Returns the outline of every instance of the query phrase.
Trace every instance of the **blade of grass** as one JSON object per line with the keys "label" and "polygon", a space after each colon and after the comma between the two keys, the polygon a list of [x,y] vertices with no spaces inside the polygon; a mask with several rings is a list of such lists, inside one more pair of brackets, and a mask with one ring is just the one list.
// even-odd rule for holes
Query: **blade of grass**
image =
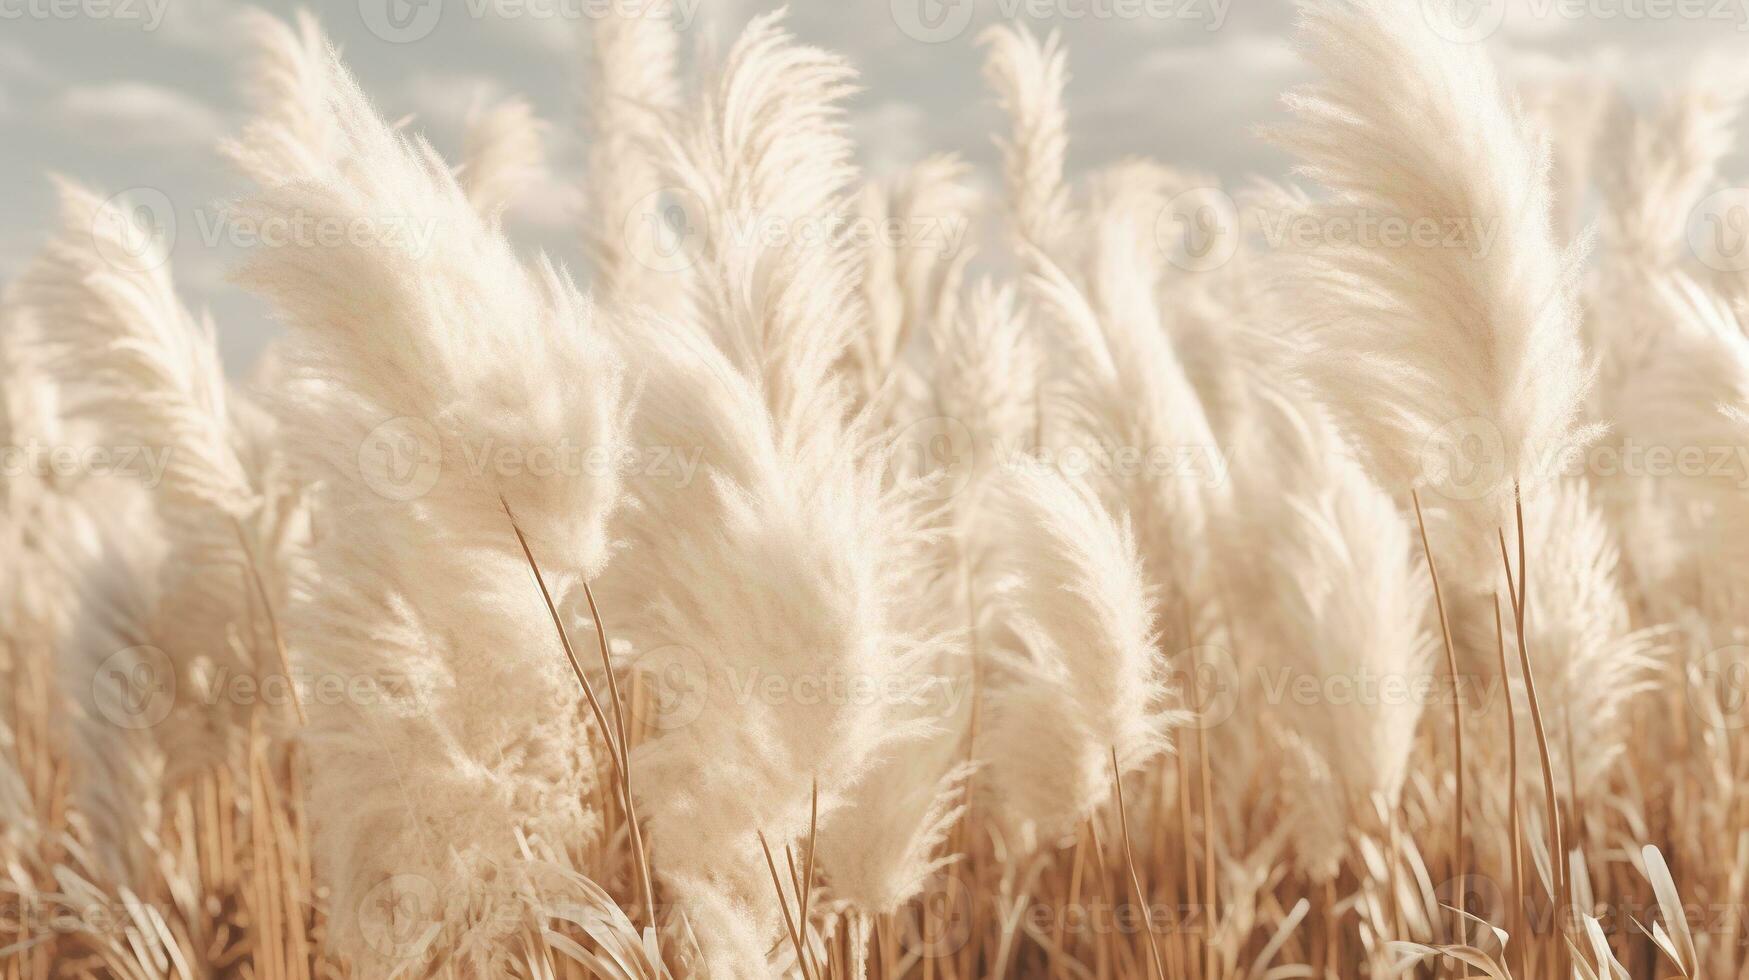
{"label": "blade of grass", "polygon": [[1529,941],[1520,928],[1524,910],[1521,826],[1518,805],[1518,745],[1515,713],[1505,649],[1502,616],[1497,592],[1491,597],[1496,623],[1497,645],[1503,692],[1506,699],[1506,716],[1508,740],[1508,807],[1510,827],[1510,876],[1514,904],[1509,916],[1508,933],[1519,941],[1508,952],[1509,968],[1516,957],[1518,974],[1524,973],[1524,944]]}
{"label": "blade of grass", "polygon": [[[532,571],[569,663],[584,693],[607,747],[614,771],[615,793],[626,816],[640,901],[647,925],[655,926],[656,919],[652,885],[631,793],[628,763],[616,732],[623,734],[623,720],[618,728],[610,727],[601,703],[581,666],[536,559],[507,501],[500,495],[500,502],[523,553]],[[591,596],[588,602],[594,617],[611,691],[617,691],[607,653],[605,634]],[[619,707],[616,696],[615,709]]]}
{"label": "blade of grass", "polygon": [[1141,907],[1148,936],[1148,947],[1155,976],[1159,980],[1165,980],[1164,962],[1159,949],[1148,899],[1143,891],[1136,868],[1129,830],[1121,776],[1115,746],[1112,746],[1110,755],[1116,791],[1117,807],[1120,819],[1120,829],[1129,878],[1138,903]]}
{"label": "blade of grass", "polygon": [[[1446,664],[1454,695],[1452,705],[1452,720],[1456,793],[1453,806],[1453,878],[1459,878],[1466,872],[1465,851],[1465,799],[1464,752],[1461,699],[1455,695],[1459,690],[1455,650],[1439,577],[1429,541],[1418,493],[1412,489],[1411,495],[1416,515],[1425,558],[1434,592],[1446,658]],[[1460,918],[1458,939],[1460,943],[1465,941],[1466,930]]]}
{"label": "blade of grass", "polygon": [[1524,680],[1540,757],[1547,812],[1546,823],[1555,871],[1555,916],[1553,925],[1556,933],[1555,954],[1558,975],[1565,975],[1564,925],[1567,913],[1567,884],[1560,875],[1558,854],[1565,850],[1550,754],[1526,643],[1525,622],[1527,588],[1522,533],[1522,502],[1519,506],[1520,550],[1519,573],[1515,584],[1503,530],[1498,531],[1501,555],[1506,571],[1515,617],[1515,629],[1519,647],[1520,665]]}
{"label": "blade of grass", "polygon": [[805,980],[812,980],[812,974],[803,947],[802,941],[792,917],[788,901],[784,891],[781,878],[775,864],[771,851],[762,831],[756,832],[763,851],[774,887],[777,893],[786,929],[794,947],[799,965]]}

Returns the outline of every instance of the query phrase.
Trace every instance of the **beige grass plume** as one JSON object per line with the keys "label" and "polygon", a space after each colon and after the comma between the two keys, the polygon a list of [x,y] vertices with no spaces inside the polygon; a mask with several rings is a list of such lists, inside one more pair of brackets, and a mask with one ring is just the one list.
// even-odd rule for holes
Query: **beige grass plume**
{"label": "beige grass plume", "polygon": [[1109,516],[1092,492],[1045,468],[1018,463],[997,485],[996,517],[1006,531],[1005,559],[1021,584],[1003,598],[1021,646],[1012,665],[1014,676],[989,692],[989,727],[979,749],[997,805],[1020,841],[1049,842],[1104,802],[1110,790],[1110,758],[1115,750],[1120,768],[1129,771],[1166,747],[1167,689],[1156,643],[1155,618],[1138,551],[1128,525]]}
{"label": "beige grass plume", "polygon": [[226,406],[227,393],[210,322],[196,319],[177,298],[162,240],[120,199],[105,200],[77,184],[60,182],[64,229],[19,282],[17,296],[38,322],[66,394],[65,412],[86,423],[94,444],[134,453],[128,476],[149,487],[174,547],[160,608],[152,614],[166,625],[159,634],[182,688],[169,724],[159,730],[182,775],[225,757],[249,708],[222,694],[228,684],[279,668],[265,631],[251,621],[247,609],[256,599],[245,541],[258,498],[236,454]]}
{"label": "beige grass plume", "polygon": [[683,685],[631,766],[640,807],[648,816],[654,867],[677,897],[713,968],[727,976],[761,976],[781,919],[756,832],[780,850],[807,835],[815,786],[824,820],[882,750],[916,728],[898,717],[944,642],[904,616],[905,576],[921,550],[922,514],[912,489],[890,487],[877,435],[849,417],[850,395],[836,367],[854,324],[854,252],[836,231],[853,175],[837,102],[851,77],[840,60],[793,42],[774,17],[755,19],[730,51],[719,76],[708,76],[703,103],[672,146],[673,185],[705,204],[712,221],[687,240],[696,325],[633,317],[625,326],[622,345],[640,368],[641,396],[633,427],[638,444],[698,454],[696,474],[643,473],[631,481],[623,525],[628,547],[615,564],[613,601],[653,680],[676,675]]}
{"label": "beige grass plume", "polygon": [[1064,90],[1068,80],[1067,59],[1059,37],[1054,33],[1041,40],[1024,27],[993,27],[980,37],[985,48],[984,77],[1010,122],[1009,135],[997,142],[1003,154],[1007,199],[1019,241],[1048,253],[1061,244],[1072,216],[1064,172],[1068,143]]}
{"label": "beige grass plume", "polygon": [[649,7],[639,12],[620,10],[591,22],[591,56],[586,67],[584,128],[590,140],[584,183],[588,211],[584,217],[584,245],[591,259],[592,282],[598,298],[605,303],[622,303],[673,312],[683,291],[663,286],[682,273],[659,261],[683,230],[662,225],[670,216],[661,169],[665,134],[673,127],[680,104],[677,30],[662,7]]}
{"label": "beige grass plume", "polygon": [[[236,207],[235,220],[265,224],[300,217],[371,231],[336,244],[299,242],[254,250],[241,278],[274,302],[291,331],[278,411],[292,436],[288,450],[309,480],[319,481],[317,544],[292,617],[300,670],[349,680],[348,696],[311,703],[307,742],[317,867],[332,891],[330,920],[339,948],[373,971],[422,964],[449,944],[472,969],[496,970],[514,950],[510,938],[559,888],[524,859],[517,832],[561,854],[591,845],[600,821],[589,809],[595,772],[577,686],[505,511],[513,511],[549,581],[562,591],[600,570],[607,557],[605,523],[618,497],[616,471],[589,461],[619,458],[623,413],[620,363],[594,327],[589,303],[551,263],[522,264],[496,225],[479,215],[446,165],[422,140],[404,138],[378,118],[351,78],[329,52],[322,100],[341,149],[333,166],[308,174],[297,160],[263,176],[264,190]],[[384,920],[384,904],[412,918]]]}
{"label": "beige grass plume", "polygon": [[509,98],[476,110],[469,119],[459,178],[469,202],[484,216],[495,219],[532,185],[538,185],[548,174],[544,141],[547,127],[535,114],[528,102],[519,98]]}
{"label": "beige grass plume", "polygon": [[[1288,99],[1295,120],[1278,138],[1333,197],[1307,214],[1321,234],[1300,287],[1299,320],[1314,346],[1309,362],[1335,412],[1389,493],[1421,485],[1462,516],[1455,543],[1479,557],[1509,508],[1514,482],[1531,489],[1550,477],[1565,451],[1589,437],[1574,424],[1589,378],[1580,347],[1575,289],[1580,248],[1562,252],[1552,238],[1545,149],[1530,140],[1483,47],[1444,39],[1419,7],[1368,0],[1300,5],[1303,49],[1321,80]],[[1361,220],[1423,229],[1418,237],[1348,234]]]}

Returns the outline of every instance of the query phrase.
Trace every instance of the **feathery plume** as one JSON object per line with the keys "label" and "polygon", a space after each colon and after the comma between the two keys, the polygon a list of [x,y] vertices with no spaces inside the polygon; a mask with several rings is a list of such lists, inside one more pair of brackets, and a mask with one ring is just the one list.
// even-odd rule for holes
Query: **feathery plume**
{"label": "feathery plume", "polygon": [[335,163],[341,150],[341,137],[328,106],[328,46],[312,13],[300,9],[289,24],[262,11],[248,9],[238,18],[249,52],[251,71],[244,88],[255,115],[238,138],[221,142],[220,151],[246,175],[262,186],[320,175]]}
{"label": "feathery plume", "polygon": [[[1253,635],[1270,654],[1260,667],[1275,690],[1301,690],[1308,679],[1318,684],[1310,704],[1290,696],[1283,704],[1281,722],[1320,763],[1302,770],[1290,763],[1285,770],[1305,777],[1322,770],[1330,784],[1306,777],[1283,800],[1301,864],[1318,881],[1337,875],[1351,829],[1378,831],[1372,819],[1375,798],[1394,809],[1406,775],[1424,702],[1407,693],[1431,689],[1434,681],[1433,634],[1425,627],[1432,594],[1426,571],[1395,500],[1373,484],[1358,461],[1324,427],[1309,421],[1302,432],[1323,434],[1301,447],[1299,473],[1277,471],[1268,488],[1255,484],[1242,505],[1258,522],[1247,546],[1265,565],[1263,590],[1248,594],[1245,607],[1264,610],[1261,634],[1240,626],[1240,636]],[[1279,486],[1303,487],[1282,501]]]}
{"label": "feathery plume", "polygon": [[460,179],[467,199],[481,215],[495,219],[530,185],[546,178],[547,170],[543,141],[546,125],[535,116],[532,107],[524,100],[512,97],[474,113],[468,124]]}
{"label": "feathery plume", "polygon": [[177,766],[178,777],[227,756],[236,747],[244,708],[218,691],[239,676],[254,676],[276,662],[264,656],[266,638],[246,620],[251,593],[241,536],[259,501],[235,452],[226,404],[226,387],[209,321],[197,321],[177,299],[162,241],[117,199],[105,200],[72,182],[60,181],[64,228],[18,282],[17,299],[43,327],[45,344],[55,353],[46,364],[61,378],[67,413],[88,423],[96,444],[134,453],[138,478],[152,485],[157,510],[174,545],[156,618],[176,625],[173,633],[163,634],[167,656],[185,695],[176,699],[171,722],[158,731]]}
{"label": "feathery plume", "polygon": [[1624,750],[1627,728],[1621,722],[1634,698],[1648,689],[1660,662],[1656,632],[1633,630],[1618,575],[1619,552],[1603,515],[1594,504],[1586,482],[1564,478],[1548,486],[1543,494],[1525,503],[1529,587],[1525,641],[1536,667],[1535,677],[1557,770],[1568,775],[1582,800],[1593,795]]}
{"label": "feathery plume", "polygon": [[[1094,239],[1093,277],[1084,289],[1048,258],[1037,254],[1030,288],[1061,335],[1052,339],[1065,354],[1061,393],[1053,405],[1063,425],[1048,449],[1060,453],[1077,452],[1098,463],[1091,477],[1108,510],[1128,514],[1160,605],[1172,615],[1166,631],[1173,649],[1182,649],[1200,629],[1197,619],[1211,611],[1206,604],[1206,540],[1209,511],[1226,492],[1226,461],[1160,320],[1150,275],[1135,245],[1134,215],[1102,224]],[[1186,622],[1174,610],[1188,610],[1193,620]]]}
{"label": "feathery plume", "polygon": [[850,336],[842,364],[862,404],[902,398],[923,384],[918,378],[896,378],[901,372],[916,371],[903,357],[912,339],[948,328],[955,318],[965,268],[974,252],[965,241],[977,195],[965,182],[968,168],[953,155],[930,157],[910,170],[889,187],[873,183],[864,188],[856,218],[857,233],[865,238],[861,295],[866,307],[866,324]]}
{"label": "feathery plume", "polygon": [[149,496],[134,484],[110,480],[90,510],[96,533],[89,552],[61,559],[70,563],[67,577],[78,585],[78,619],[66,643],[61,679],[75,706],[71,755],[80,775],[74,791],[81,815],[88,821],[96,866],[114,883],[144,891],[151,880],[168,758],[151,730],[159,721],[158,713],[178,694],[166,651],[175,649],[177,624],[161,619],[161,583],[168,577],[165,562],[172,549],[151,512]]}
{"label": "feathery plume", "polygon": [[[685,284],[692,290],[691,305],[736,369],[759,382],[778,430],[793,437],[814,427],[809,420],[835,414],[839,408],[819,399],[839,397],[828,380],[853,330],[854,254],[845,244],[842,227],[848,209],[847,190],[855,176],[840,101],[853,90],[853,72],[840,57],[796,43],[782,27],[780,14],[755,18],[735,43],[689,124],[671,141],[668,179],[674,190],[703,211],[687,218],[694,230],[686,241],[694,258]],[[765,244],[773,236],[781,243],[773,249]]]}
{"label": "feathery plume", "polygon": [[988,692],[990,723],[980,751],[993,793],[1011,827],[1025,840],[1047,842],[1069,829],[1104,801],[1110,788],[1110,758],[1114,749],[1121,771],[1130,771],[1166,747],[1166,688],[1157,650],[1153,608],[1130,527],[1109,516],[1091,491],[1050,470],[1022,466],[1003,476],[994,505],[994,518],[1006,532],[1012,548],[1004,554],[1019,582],[1004,599],[1022,647],[1011,666],[1014,676]]}
{"label": "feathery plume", "polygon": [[[700,706],[691,722],[673,725],[639,750],[632,768],[641,811],[648,815],[655,867],[668,883],[691,882],[680,903],[711,964],[731,976],[761,976],[779,921],[755,831],[780,848],[807,832],[815,783],[825,820],[884,749],[918,728],[895,716],[941,653],[942,641],[908,627],[901,615],[906,573],[924,552],[921,515],[910,487],[888,488],[873,434],[848,418],[850,396],[836,368],[852,326],[854,253],[837,230],[852,175],[837,100],[849,89],[850,72],[838,59],[793,43],[774,16],[756,19],[737,41],[690,125],[672,141],[672,184],[702,203],[713,223],[688,240],[697,327],[635,316],[625,327],[622,345],[644,370],[634,429],[638,443],[691,450],[701,461],[697,474],[680,482],[647,475],[627,484],[633,504],[623,512],[627,549],[616,564],[614,587],[624,595],[625,635],[653,668],[680,656]],[[853,685],[863,696],[803,698],[789,692],[821,685]],[[747,228],[779,228],[782,236],[746,236]],[[775,682],[786,696],[762,695]]]}
{"label": "feathery plume", "polygon": [[1007,196],[1019,242],[1051,255],[1071,220],[1068,192],[1064,184],[1064,166],[1068,142],[1063,95],[1068,79],[1067,60],[1058,36],[1054,32],[1041,41],[1023,26],[995,26],[979,38],[987,50],[984,71],[985,83],[995,92],[1012,128],[1009,136],[998,142],[1003,154]]}
{"label": "feathery plume", "polygon": [[1720,165],[1736,145],[1735,127],[1749,93],[1749,73],[1716,58],[1703,58],[1665,99],[1655,116],[1636,116],[1624,107],[1618,108],[1605,165],[1598,178],[1604,200],[1602,238],[1608,260],[1620,260],[1621,269],[1652,270],[1671,268],[1681,256],[1687,222],[1694,207],[1718,178]]}
{"label": "feathery plume", "polygon": [[[422,140],[407,141],[377,117],[344,68],[330,54],[323,87],[343,153],[335,167],[319,175],[270,174],[260,195],[237,206],[238,220],[269,223],[300,215],[378,234],[253,251],[241,279],[275,302],[292,332],[285,354],[286,388],[277,411],[293,437],[288,450],[306,477],[322,486],[316,513],[322,528],[291,617],[299,657],[314,675],[347,677],[370,695],[312,704],[307,732],[311,805],[326,816],[314,835],[318,870],[333,888],[331,920],[341,947],[360,964],[386,970],[424,962],[454,942],[479,969],[489,970],[508,953],[506,933],[554,889],[523,860],[517,833],[560,849],[587,848],[600,831],[592,800],[595,768],[576,686],[507,514],[512,512],[550,578],[565,592],[601,570],[607,558],[605,523],[619,496],[614,470],[588,464],[621,452],[624,411],[620,361],[594,327],[589,301],[551,264],[522,265],[496,225],[477,214],[450,170]],[[408,943],[397,921],[388,945],[372,902],[402,900],[408,887],[423,916]]]}
{"label": "feathery plume", "polygon": [[[1390,492],[1428,484],[1463,517],[1458,545],[1483,555],[1488,533],[1501,524],[1515,483],[1532,493],[1566,451],[1590,438],[1575,419],[1590,379],[1579,343],[1575,272],[1581,249],[1562,252],[1552,241],[1545,151],[1531,144],[1482,47],[1443,39],[1418,7],[1368,0],[1300,4],[1304,51],[1323,80],[1288,99],[1296,121],[1277,135],[1300,158],[1304,172],[1333,192],[1332,201],[1309,208],[1307,218],[1332,232],[1306,258],[1299,322],[1313,344],[1307,363],[1341,422]],[[1405,241],[1335,232],[1363,220],[1436,230]]]}
{"label": "feathery plume", "polygon": [[583,126],[592,138],[587,165],[585,246],[590,256],[595,289],[603,301],[674,312],[673,299],[683,291],[665,287],[667,264],[656,261],[675,245],[669,238],[685,230],[662,226],[670,214],[663,200],[661,155],[666,152],[664,138],[681,104],[677,63],[678,36],[663,7],[648,7],[638,14],[619,10],[592,23],[592,51],[586,83],[587,110]]}
{"label": "feathery plume", "polygon": [[[623,346],[640,358],[642,392],[633,428],[639,443],[690,448],[700,463],[689,477],[640,476],[627,484],[633,503],[622,516],[627,549],[616,561],[612,583],[626,626],[615,630],[641,652],[641,667],[673,694],[670,713],[655,720],[660,733],[633,756],[633,783],[648,823],[654,866],[675,891],[708,956],[731,976],[759,976],[765,965],[759,943],[734,942],[734,936],[776,938],[777,913],[752,827],[780,846],[806,834],[812,780],[818,780],[822,814],[831,812],[885,745],[905,739],[917,726],[894,723],[894,708],[910,703],[922,683],[918,675],[939,656],[939,641],[903,630],[897,606],[921,546],[914,519],[856,448],[860,436],[824,416],[805,439],[773,427],[757,383],[736,370],[710,339],[693,327],[654,321],[628,324]],[[724,931],[729,909],[745,920]]]}

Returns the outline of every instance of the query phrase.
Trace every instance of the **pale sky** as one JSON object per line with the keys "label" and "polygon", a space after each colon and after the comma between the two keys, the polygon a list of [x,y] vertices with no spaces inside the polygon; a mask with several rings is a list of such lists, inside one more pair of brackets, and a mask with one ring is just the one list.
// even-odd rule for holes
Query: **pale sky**
{"label": "pale sky", "polygon": [[[791,4],[791,27],[803,40],[845,53],[862,73],[864,89],[849,106],[865,169],[880,176],[936,151],[958,151],[994,178],[991,135],[1002,122],[981,83],[977,34],[985,24],[1016,19],[1038,31],[1061,30],[1069,52],[1070,168],[1076,172],[1139,153],[1236,181],[1251,175],[1286,177],[1286,160],[1253,133],[1257,125],[1280,120],[1280,93],[1307,79],[1292,43],[1293,6],[1283,0],[799,0]],[[41,244],[54,217],[48,173],[63,173],[106,193],[144,187],[164,195],[178,216],[173,268],[184,300],[196,310],[211,309],[229,370],[244,371],[276,329],[265,306],[226,281],[238,253],[211,234],[212,206],[247,189],[213,150],[245,120],[238,82],[244,68],[233,19],[240,6],[227,0],[0,0],[0,281],[10,280]],[[453,160],[471,107],[496,95],[521,94],[552,124],[553,184],[516,212],[510,227],[520,243],[576,263],[573,203],[582,154],[573,123],[581,102],[580,40],[604,5],[658,0],[332,0],[309,5],[386,117],[408,116]],[[1749,64],[1749,0],[1457,0],[1474,6],[1479,30],[1508,63],[1526,70],[1557,62],[1590,64],[1642,101],[1709,49]],[[660,0],[671,5],[688,45],[730,35],[765,4],[751,0]],[[266,9],[289,13],[292,4],[266,3]]]}

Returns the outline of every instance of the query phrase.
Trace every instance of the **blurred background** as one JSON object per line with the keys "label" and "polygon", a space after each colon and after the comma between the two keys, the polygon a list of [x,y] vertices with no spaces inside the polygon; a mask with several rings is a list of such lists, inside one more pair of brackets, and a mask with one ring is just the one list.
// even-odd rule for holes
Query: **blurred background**
{"label": "blurred background", "polygon": [[[866,172],[886,176],[932,152],[960,152],[994,182],[999,114],[981,83],[978,33],[991,22],[1019,20],[1038,32],[1061,31],[1069,54],[1070,168],[1073,173],[1139,153],[1239,184],[1249,177],[1288,178],[1286,159],[1256,135],[1257,127],[1280,119],[1279,96],[1304,76],[1292,39],[1294,9],[1287,0],[799,0],[791,5],[790,27],[804,40],[846,54],[862,73],[864,87],[849,107]],[[226,280],[238,256],[220,227],[217,206],[246,189],[213,149],[244,122],[237,4],[223,0],[0,0],[0,281],[10,280],[43,242],[56,217],[49,173],[67,174],[106,194],[139,189],[167,200],[174,214],[174,275],[188,305],[211,311],[229,372],[244,373],[277,329],[265,306]],[[311,7],[387,118],[408,117],[451,160],[458,159],[469,114],[500,96],[521,94],[549,124],[550,178],[525,193],[506,220],[518,241],[576,264],[583,51],[590,23],[614,7],[667,9],[688,48],[723,43],[765,5],[749,0],[331,0]],[[1541,88],[1579,72],[1606,78],[1629,103],[1652,101],[1711,50],[1741,65],[1749,55],[1749,0],[1456,0],[1464,42],[1490,45],[1533,101]],[[291,14],[292,4],[268,4],[274,13]]]}

